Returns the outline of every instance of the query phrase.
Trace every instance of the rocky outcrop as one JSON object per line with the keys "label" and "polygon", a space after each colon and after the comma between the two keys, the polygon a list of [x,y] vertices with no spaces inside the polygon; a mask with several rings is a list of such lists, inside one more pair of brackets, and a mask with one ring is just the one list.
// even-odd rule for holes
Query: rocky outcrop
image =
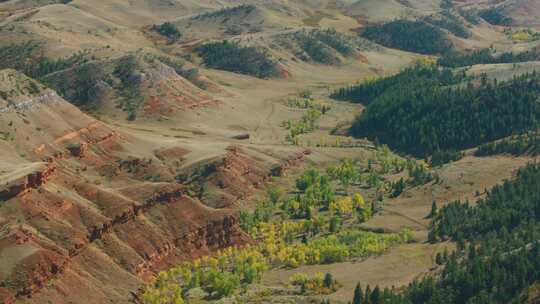
{"label": "rocky outcrop", "polygon": [[176,241],[177,244],[182,246],[190,252],[204,248],[212,248],[216,249],[220,248],[224,248],[238,243],[238,240],[242,240],[247,241],[247,236],[241,231],[238,217],[230,215],[232,216],[227,216],[222,219],[209,222],[205,225],[199,227],[185,234]]}
{"label": "rocky outcrop", "polygon": [[15,296],[6,289],[0,287],[0,303],[5,304],[14,304],[15,302]]}
{"label": "rocky outcrop", "polygon": [[10,104],[6,107],[0,108],[0,113],[19,112],[23,112],[28,111],[38,105],[43,104],[48,104],[60,101],[59,96],[53,91],[49,90],[42,93],[43,94],[30,98],[21,100]]}
{"label": "rocky outcrop", "polygon": [[[116,271],[129,278],[129,283],[121,285],[123,289],[134,290],[158,272],[189,259],[214,253],[217,249],[250,243],[251,239],[243,232],[234,210],[207,208],[196,196],[194,184],[216,184],[231,202],[246,197],[273,175],[281,174],[290,167],[299,164],[308,152],[292,154],[288,158],[281,156],[282,163],[273,168],[268,161],[277,157],[235,146],[229,147],[224,156],[212,160],[211,166],[195,175],[184,184],[134,179],[127,171],[133,167],[144,167],[143,173],[148,174],[144,159],[130,158],[123,162],[107,149],[95,149],[91,146],[117,136],[107,130],[100,131],[97,124],[79,131],[71,132],[57,139],[53,146],[62,148],[59,155],[50,156],[42,169],[29,172],[1,192],[3,196],[17,199],[9,201],[25,219],[24,224],[31,233],[7,240],[0,238],[0,251],[27,251],[28,255],[13,258],[14,269],[0,273],[0,295],[7,304],[13,297],[19,302],[38,303],[47,298],[48,294],[57,292],[72,295],[83,287],[66,287],[66,283],[75,275],[86,277],[95,269],[99,283],[112,277],[109,268],[101,266],[96,260],[112,265]],[[83,176],[94,177],[99,166],[110,165],[121,171],[114,184],[104,185],[90,181]],[[181,159],[189,151],[177,148],[157,149],[153,161],[156,166],[165,167],[168,161]],[[107,281],[100,288],[113,283]],[[54,171],[54,179],[48,180]],[[76,146],[73,142],[85,143]],[[48,181],[50,185],[41,188]]]}
{"label": "rocky outcrop", "polygon": [[146,202],[140,205],[134,204],[130,206],[118,215],[113,218],[109,221],[93,227],[88,236],[88,241],[91,242],[101,238],[104,234],[110,232],[115,225],[124,224],[134,219],[134,217],[143,213],[159,203],[165,204],[177,202],[186,192],[184,188],[179,188],[168,192],[157,192],[153,194],[151,198],[147,199]]}
{"label": "rocky outcrop", "polygon": [[188,260],[216,250],[236,245],[241,245],[253,242],[248,235],[244,233],[240,227],[239,219],[234,215],[229,215],[216,220],[210,221],[204,225],[190,228],[172,242],[168,242],[150,254],[145,255],[145,262],[137,265],[134,272],[141,277],[145,274],[155,272],[156,269],[161,269],[162,267],[158,266],[171,257],[181,255],[180,260]]}
{"label": "rocky outcrop", "polygon": [[279,176],[283,176],[287,170],[293,167],[295,167],[299,165],[304,162],[306,156],[311,154],[311,150],[305,150],[301,153],[297,153],[294,157],[290,158],[283,163],[274,165],[271,169],[271,173],[270,175],[275,177]]}
{"label": "rocky outcrop", "polygon": [[225,189],[237,199],[242,199],[251,194],[252,190],[259,187],[273,176],[280,176],[289,168],[297,165],[302,162],[309,151],[295,154],[291,157],[282,161],[282,162],[269,168],[260,164],[251,157],[244,153],[240,147],[234,145],[227,148],[228,152],[224,158],[222,164],[217,167],[214,178],[216,183],[221,189]]}
{"label": "rocky outcrop", "polygon": [[7,181],[4,185],[0,185],[0,201],[7,201],[7,200],[17,196],[22,195],[30,189],[37,188],[44,184],[54,172],[56,168],[53,164],[47,164],[42,166],[42,168],[34,170],[31,172],[15,179]]}
{"label": "rocky outcrop", "polygon": [[[175,261],[183,260],[202,254],[207,254],[217,249],[242,244],[249,242],[249,237],[242,232],[238,220],[232,212],[222,212],[212,215],[209,210],[199,209],[200,214],[196,222],[189,221],[182,225],[173,223],[186,221],[184,213],[192,213],[193,205],[183,205],[192,200],[187,197],[185,186],[179,185],[165,185],[154,192],[144,188],[138,193],[134,190],[128,189],[125,194],[146,197],[144,203],[134,202],[108,220],[89,227],[88,235],[79,242],[73,242],[72,248],[59,248],[51,250],[45,245],[36,240],[32,232],[18,233],[12,237],[0,240],[0,249],[20,246],[24,244],[37,248],[34,253],[17,262],[14,269],[8,277],[10,288],[5,290],[6,298],[13,297],[32,297],[69,268],[71,263],[85,252],[91,244],[100,243],[107,239],[109,234],[121,234],[128,238],[126,242],[131,245],[141,261],[125,269],[141,278],[151,276],[168,265],[167,260],[171,259]],[[150,235],[154,240],[148,245],[144,239],[137,239],[136,236],[146,232],[131,229],[140,229],[141,222],[140,217],[155,208],[170,213],[168,219],[163,219],[162,227],[168,236]],[[132,239],[129,235],[129,231],[135,234]],[[111,256],[114,260],[119,257]],[[63,208],[69,212],[69,208]]]}

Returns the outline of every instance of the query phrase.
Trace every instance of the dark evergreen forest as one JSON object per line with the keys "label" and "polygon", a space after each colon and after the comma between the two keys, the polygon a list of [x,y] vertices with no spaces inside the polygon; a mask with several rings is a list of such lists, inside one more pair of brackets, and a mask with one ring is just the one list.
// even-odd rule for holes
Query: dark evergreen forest
{"label": "dark evergreen forest", "polygon": [[217,69],[255,76],[261,78],[279,77],[281,74],[277,62],[271,59],[269,54],[265,51],[254,47],[243,47],[235,43],[226,41],[221,42],[207,43],[197,49],[206,66]]}
{"label": "dark evergreen forest", "polygon": [[435,242],[448,239],[456,240],[459,248],[453,253],[444,252],[437,255],[436,262],[441,266],[436,275],[423,278],[412,283],[402,291],[357,286],[352,303],[357,304],[429,304],[444,303],[467,304],[526,303],[529,287],[539,284],[540,276],[540,245],[538,241],[540,234],[540,164],[531,164],[519,171],[515,180],[507,182],[490,190],[484,199],[480,199],[474,206],[466,202],[457,201],[449,204],[435,213],[430,233],[430,241]]}
{"label": "dark evergreen forest", "polygon": [[366,103],[367,107],[354,123],[350,131],[355,137],[365,137],[388,145],[393,149],[419,157],[427,157],[437,151],[452,150],[460,150],[473,147],[514,134],[524,133],[537,127],[540,116],[540,105],[538,101],[540,94],[540,86],[539,77],[536,73],[520,76],[505,82],[491,82],[483,77],[481,84],[473,85],[470,81],[462,85],[452,85],[465,77],[461,74],[456,75],[447,70],[434,67],[416,66],[394,76],[339,90],[333,95],[339,99]]}

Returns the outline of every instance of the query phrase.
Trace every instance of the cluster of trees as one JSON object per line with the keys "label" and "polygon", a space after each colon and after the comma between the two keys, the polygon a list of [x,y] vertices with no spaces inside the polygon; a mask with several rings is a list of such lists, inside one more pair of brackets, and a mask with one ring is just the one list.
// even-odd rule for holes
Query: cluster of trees
{"label": "cluster of trees", "polygon": [[459,83],[465,79],[465,73],[454,73],[449,69],[441,69],[434,65],[425,63],[409,67],[397,74],[392,76],[381,78],[375,78],[369,79],[361,83],[341,88],[332,93],[331,97],[335,99],[359,103],[368,105],[374,101],[380,96],[396,87],[412,86],[416,86],[426,81],[433,82],[438,85],[442,86],[446,86]]}
{"label": "cluster of trees", "polygon": [[288,99],[286,105],[292,108],[309,109],[313,108],[319,110],[322,114],[326,114],[331,108],[329,104],[318,101],[314,99],[310,90],[304,90],[297,95],[299,96],[293,97]]}
{"label": "cluster of trees", "polygon": [[[356,194],[351,197],[346,197],[339,199],[333,201],[329,206],[329,211],[337,216],[336,219],[345,216],[349,216],[356,212],[358,222],[362,223],[366,221],[372,217],[373,211],[373,205],[370,203],[366,203],[363,198],[360,194]],[[337,230],[335,229],[329,229],[332,230]]]}
{"label": "cluster of trees", "polygon": [[418,20],[412,21],[404,19],[400,19],[382,24],[368,25],[361,34],[361,36],[384,46],[424,54],[440,54],[445,52],[452,48],[452,44],[448,39],[446,34],[439,28],[423,20]]}
{"label": "cluster of trees", "polygon": [[463,54],[458,52],[449,52],[445,54],[438,59],[438,64],[445,67],[455,68],[469,66],[477,64],[515,63],[520,62],[534,61],[540,59],[540,52],[537,50],[529,50],[519,53],[506,52],[499,55],[495,55],[493,49],[482,49]]}
{"label": "cluster of trees", "polygon": [[484,10],[483,10],[478,13],[479,16],[487,22],[493,25],[495,25],[508,26],[512,24],[513,20],[513,19],[505,14],[502,8],[496,7],[488,9]]}
{"label": "cluster of trees", "polygon": [[316,123],[317,121],[323,114],[322,110],[327,111],[326,107],[320,110],[315,107],[311,107],[302,116],[299,120],[293,120],[291,119],[283,122],[283,126],[288,130],[286,137],[286,141],[294,145],[298,144],[299,140],[298,136],[302,134],[308,133],[313,131],[317,129],[318,127]]}
{"label": "cluster of trees", "polygon": [[273,208],[268,203],[264,202],[261,206],[257,206],[253,212],[249,212],[245,210],[240,210],[239,215],[241,227],[244,231],[250,231],[260,223],[270,221],[271,217],[273,214]]}
{"label": "cluster of trees", "polygon": [[495,187],[474,206],[458,201],[445,206],[436,214],[430,233],[432,240],[452,238],[458,242],[458,250],[450,254],[437,255],[438,264],[444,265],[437,275],[423,278],[412,283],[402,291],[386,290],[379,295],[376,300],[371,297],[366,297],[362,288],[358,287],[354,294],[353,303],[382,303],[401,304],[448,303],[527,303],[529,287],[540,282],[540,244],[538,240],[540,236],[540,199],[540,164],[531,164],[518,172],[516,179]]}
{"label": "cluster of trees", "polygon": [[[338,196],[334,188],[334,182],[339,181],[345,189],[352,181],[357,181],[357,174],[356,169],[349,160],[339,165],[328,169],[331,173],[324,175],[312,168],[305,171],[296,181],[296,194],[284,198],[279,189],[272,188],[268,189],[268,200],[259,204],[253,212],[241,211],[240,216],[242,228],[246,231],[250,232],[262,223],[269,222],[274,214],[278,213],[287,219],[296,220],[305,220],[304,224],[305,234],[316,235],[324,230],[336,231],[342,222],[342,218],[355,216],[360,224],[366,221],[373,215],[373,204],[365,202],[364,198],[358,193],[348,196]],[[324,217],[321,212],[330,211]]]}
{"label": "cluster of trees", "polygon": [[328,167],[326,171],[328,175],[334,180],[339,180],[346,190],[350,184],[358,180],[359,176],[358,170],[353,161],[347,159],[343,159],[339,164]]}
{"label": "cluster of trees", "polygon": [[338,180],[345,189],[352,183],[357,181],[359,176],[356,168],[351,161],[343,161],[340,165],[329,167],[327,171],[329,175],[323,175],[314,169],[308,169],[304,173],[296,182],[297,189],[300,193],[289,200],[284,202],[282,208],[289,214],[291,218],[312,218],[315,210],[327,210],[337,217],[356,215],[356,217],[361,224],[366,221],[373,215],[373,204],[365,202],[364,198],[358,193],[356,193],[350,197],[346,196],[338,199],[331,181]]}
{"label": "cluster of trees", "polygon": [[336,291],[340,286],[340,284],[333,277],[329,272],[325,274],[318,272],[313,277],[309,277],[303,273],[296,273],[289,278],[289,283],[294,286],[299,286],[302,294],[308,293],[321,294],[330,294]]}
{"label": "cluster of trees", "polygon": [[203,59],[206,66],[217,69],[244,74],[251,75],[260,78],[265,78],[280,77],[281,73],[277,62],[273,60],[266,50],[254,47],[245,47],[241,46],[237,43],[227,41],[215,42],[205,44],[196,49]]}
{"label": "cluster of trees", "polygon": [[[426,184],[435,181],[437,184],[440,180],[438,175],[432,172],[425,162],[418,162],[413,159],[404,159],[392,154],[386,144],[378,147],[375,153],[375,159],[368,159],[367,168],[357,176],[358,178],[353,182],[363,183],[368,187],[377,189],[378,196],[378,200],[382,202],[384,193],[388,193],[392,197],[397,197],[402,194],[406,187],[414,187]],[[408,172],[408,179],[402,178],[396,181],[388,181],[382,175],[389,173],[399,174],[405,170]]]}
{"label": "cluster of trees", "polygon": [[206,292],[208,298],[213,299],[218,299],[229,296],[234,292],[242,285],[246,285],[258,282],[261,278],[263,273],[269,266],[266,259],[256,247],[250,246],[241,249],[231,247],[219,252],[214,256],[206,256],[159,273],[155,283],[147,287],[144,292],[142,298],[145,304],[178,303],[183,303],[189,291],[194,288],[200,288]]}
{"label": "cluster of trees", "polygon": [[354,292],[352,304],[393,304],[392,300],[395,298],[390,289],[386,288],[382,290],[377,286],[372,290],[369,284],[364,290],[359,283],[356,285]]}
{"label": "cluster of trees", "polygon": [[328,210],[330,204],[335,198],[336,194],[330,178],[329,176],[320,174],[316,169],[310,168],[303,173],[296,181],[296,187],[300,193],[296,197],[286,202],[283,207],[292,217],[301,218],[309,218],[313,211],[311,210],[320,208]]}
{"label": "cluster of trees", "polygon": [[500,154],[509,154],[517,156],[528,154],[528,155],[535,156],[540,155],[540,135],[536,132],[528,132],[525,134],[517,135],[502,140],[489,143],[479,146],[475,153],[476,156],[486,156]]}
{"label": "cluster of trees", "polygon": [[182,34],[174,24],[170,22],[165,22],[165,23],[158,25],[153,25],[152,29],[161,35],[167,37],[171,42],[175,42],[179,40],[182,36]]}
{"label": "cluster of trees", "polygon": [[449,150],[438,150],[434,151],[430,159],[430,164],[435,167],[441,166],[448,163],[456,161],[462,158],[464,154],[463,152],[456,150],[451,149]]}
{"label": "cluster of trees", "polygon": [[328,236],[313,239],[308,242],[296,243],[290,245],[282,244],[266,247],[271,248],[272,252],[264,251],[271,256],[274,265],[284,265],[295,269],[301,265],[331,264],[345,261],[352,258],[359,258],[382,254],[391,246],[395,244],[410,242],[411,238],[411,232],[407,230],[401,233],[395,234],[381,234],[357,230],[345,230]]}
{"label": "cluster of trees", "polygon": [[83,64],[90,60],[88,53],[84,51],[81,51],[65,58],[51,59],[45,57],[42,50],[43,48],[42,43],[35,41],[30,41],[22,43],[5,45],[7,46],[0,47],[0,58],[3,58],[0,62],[0,69],[12,68],[21,72],[32,78],[39,79],[49,74],[62,70]]}
{"label": "cluster of trees", "polygon": [[537,101],[540,93],[540,79],[538,74],[534,73],[517,77],[505,82],[490,82],[484,77],[481,85],[475,86],[469,82],[466,86],[444,87],[436,80],[424,79],[416,83],[401,83],[388,89],[369,104],[367,108],[355,121],[350,132],[357,137],[365,137],[384,143],[395,149],[420,157],[425,157],[437,151],[469,148],[516,133],[524,132],[537,127],[540,113],[540,105]]}
{"label": "cluster of trees", "polygon": [[400,178],[399,180],[390,183],[390,197],[394,198],[400,196],[403,192],[407,186],[415,187],[417,186],[424,185],[433,181],[438,183],[440,179],[438,175],[431,172],[427,167],[427,166],[421,163],[419,164],[413,161],[409,161],[407,164],[408,175],[408,179]]}
{"label": "cluster of trees", "polygon": [[[392,153],[388,146],[383,144],[384,145],[377,145],[374,155],[376,157],[373,159],[368,159],[367,168],[368,172],[372,171],[376,171],[381,174],[394,173],[399,173],[406,169],[411,169],[415,163],[412,159],[405,160],[396,155]],[[375,165],[379,165],[377,169],[375,169]]]}

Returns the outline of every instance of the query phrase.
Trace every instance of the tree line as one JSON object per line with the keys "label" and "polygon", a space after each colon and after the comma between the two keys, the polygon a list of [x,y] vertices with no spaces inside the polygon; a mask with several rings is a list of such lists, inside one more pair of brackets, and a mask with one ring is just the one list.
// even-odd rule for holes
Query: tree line
{"label": "tree line", "polygon": [[487,156],[501,154],[508,154],[516,156],[527,155],[535,156],[540,155],[540,135],[536,132],[528,132],[526,133],[517,135],[498,141],[487,143],[478,147],[478,148],[475,152],[475,156]]}
{"label": "tree line", "polygon": [[538,99],[540,92],[540,76],[534,72],[516,77],[506,82],[489,81],[484,77],[479,85],[473,85],[470,81],[465,85],[446,87],[437,79],[417,78],[416,82],[401,82],[384,90],[369,104],[366,109],[355,121],[350,131],[355,137],[365,137],[388,145],[392,148],[419,157],[427,157],[436,151],[449,150],[459,150],[472,147],[517,133],[522,133],[535,128],[540,117],[540,106]]}
{"label": "tree line", "polygon": [[375,78],[369,79],[361,83],[343,87],[335,91],[331,94],[331,98],[368,105],[373,102],[376,98],[398,85],[403,86],[409,85],[413,86],[418,83],[435,80],[438,85],[445,86],[459,83],[466,78],[464,73],[454,73],[449,69],[439,69],[436,65],[418,64],[414,66],[406,68],[398,74],[392,76],[380,78]]}
{"label": "tree line", "polygon": [[488,64],[511,63],[525,62],[539,60],[540,58],[540,53],[537,49],[524,51],[519,53],[507,52],[497,55],[496,55],[492,49],[481,49],[466,53],[449,52],[440,57],[437,63],[441,66],[452,68],[464,67],[479,64]]}

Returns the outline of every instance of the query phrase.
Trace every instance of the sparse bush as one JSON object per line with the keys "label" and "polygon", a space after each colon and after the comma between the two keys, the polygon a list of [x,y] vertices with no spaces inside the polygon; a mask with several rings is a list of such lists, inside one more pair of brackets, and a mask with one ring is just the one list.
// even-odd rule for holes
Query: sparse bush
{"label": "sparse bush", "polygon": [[289,279],[290,284],[294,286],[299,286],[302,293],[327,294],[333,293],[339,288],[339,284],[333,277],[330,273],[323,274],[321,273],[317,273],[311,278],[306,275],[302,273],[297,273],[292,276]]}

